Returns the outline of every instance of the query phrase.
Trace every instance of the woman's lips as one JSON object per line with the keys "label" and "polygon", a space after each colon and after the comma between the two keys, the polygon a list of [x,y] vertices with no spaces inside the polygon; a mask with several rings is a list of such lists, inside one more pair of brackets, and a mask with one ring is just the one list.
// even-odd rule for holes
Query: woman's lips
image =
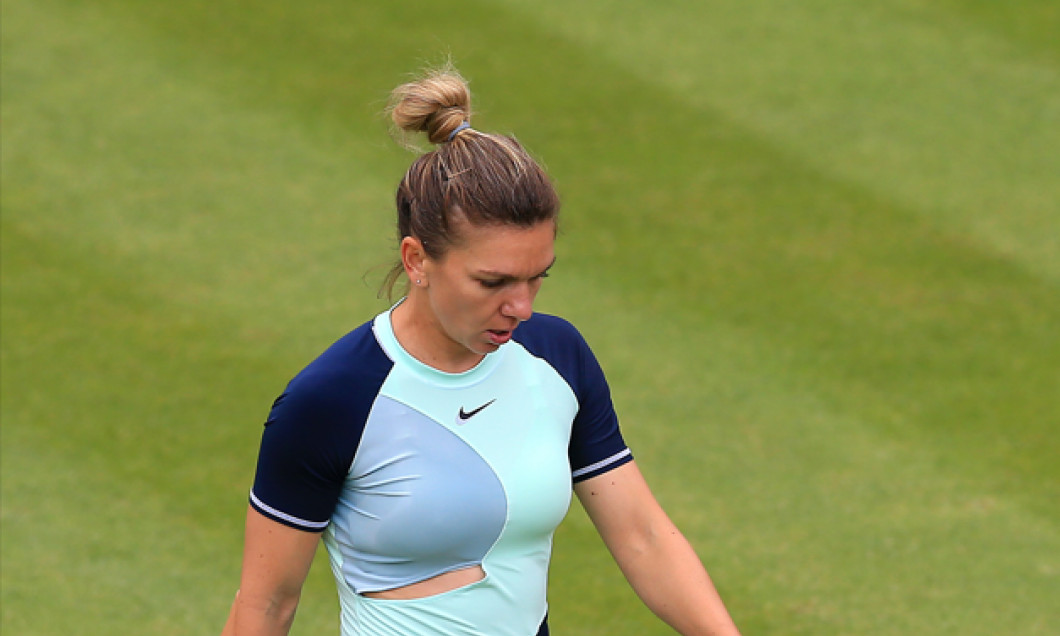
{"label": "woman's lips", "polygon": [[496,345],[502,345],[511,339],[512,331],[506,330],[488,330],[487,333],[490,341]]}

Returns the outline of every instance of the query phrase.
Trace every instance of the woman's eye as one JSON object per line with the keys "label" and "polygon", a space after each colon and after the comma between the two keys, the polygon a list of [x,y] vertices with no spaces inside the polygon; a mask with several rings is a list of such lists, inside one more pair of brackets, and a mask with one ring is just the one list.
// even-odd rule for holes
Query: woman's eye
{"label": "woman's eye", "polygon": [[504,283],[504,281],[499,279],[483,279],[479,281],[482,286],[488,289],[495,289],[501,287]]}

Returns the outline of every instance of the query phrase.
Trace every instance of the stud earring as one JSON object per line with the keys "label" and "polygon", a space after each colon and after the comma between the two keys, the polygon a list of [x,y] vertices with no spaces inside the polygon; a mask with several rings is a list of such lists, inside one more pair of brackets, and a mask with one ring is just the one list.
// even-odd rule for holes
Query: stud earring
{"label": "stud earring", "polygon": [[421,284],[421,280],[419,279],[418,278],[415,282],[415,283],[417,286]]}

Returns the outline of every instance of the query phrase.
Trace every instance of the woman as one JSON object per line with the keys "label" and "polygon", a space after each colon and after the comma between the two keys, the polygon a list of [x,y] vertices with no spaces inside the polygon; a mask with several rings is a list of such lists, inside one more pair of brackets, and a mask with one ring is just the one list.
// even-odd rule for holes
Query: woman
{"label": "woman", "polygon": [[654,612],[684,635],[738,633],[693,549],[656,502],[622,439],[604,376],[584,340],[568,322],[531,311],[534,300],[555,259],[553,250],[559,201],[548,177],[513,138],[479,132],[469,126],[470,98],[464,79],[447,69],[395,89],[390,113],[401,130],[425,133],[439,147],[415,160],[397,191],[400,260],[386,281],[388,291],[403,272],[411,282],[406,296],[390,310],[343,337],[294,378],[275,403],[266,424],[248,511],[241,583],[224,635],[287,634],[321,535],[328,551],[339,590],[343,636],[528,636],[548,634],[546,584],[553,530],[567,513],[572,487],[635,591]]}

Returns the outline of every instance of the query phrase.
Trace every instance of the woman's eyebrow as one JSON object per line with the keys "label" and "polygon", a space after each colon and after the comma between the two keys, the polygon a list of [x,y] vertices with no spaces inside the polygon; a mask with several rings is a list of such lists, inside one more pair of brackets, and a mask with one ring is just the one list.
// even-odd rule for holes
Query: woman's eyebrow
{"label": "woman's eyebrow", "polygon": [[[493,278],[506,281],[517,280],[520,278],[509,273],[490,270],[479,270],[477,273],[479,276]],[[548,273],[551,268],[555,265],[557,259],[554,256],[551,263],[539,273],[529,278],[537,278],[543,276]]]}

